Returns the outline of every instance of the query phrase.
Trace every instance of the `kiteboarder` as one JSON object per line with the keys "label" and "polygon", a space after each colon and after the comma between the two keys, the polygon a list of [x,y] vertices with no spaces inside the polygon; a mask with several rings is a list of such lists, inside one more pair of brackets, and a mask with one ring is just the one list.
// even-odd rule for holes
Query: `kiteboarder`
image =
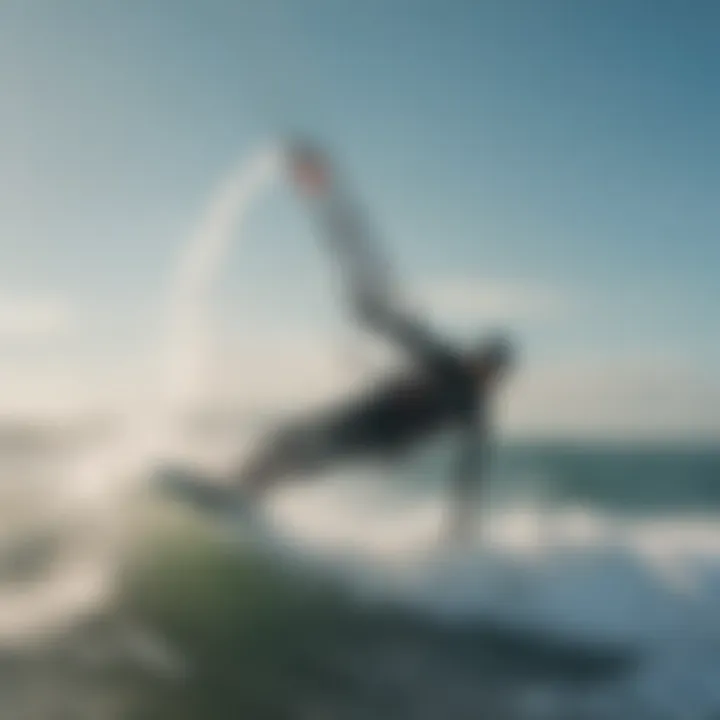
{"label": "kiteboarder", "polygon": [[309,144],[295,142],[286,150],[292,179],[319,218],[322,233],[345,275],[353,317],[365,328],[390,340],[407,354],[410,363],[398,373],[366,389],[358,397],[348,398],[322,411],[305,414],[278,426],[261,439],[260,446],[231,473],[231,492],[215,483],[202,482],[181,471],[164,475],[163,483],[175,493],[196,504],[218,511],[248,507],[246,501],[259,499],[276,486],[298,476],[319,473],[343,464],[395,458],[445,430],[455,430],[460,440],[456,467],[452,471],[452,495],[450,530],[455,539],[466,537],[471,525],[476,489],[481,483],[489,431],[489,401],[513,361],[513,349],[507,336],[489,337],[469,350],[458,349],[438,337],[418,319],[399,309],[399,304],[393,300],[387,270],[361,221],[361,215],[351,206],[326,158]]}
{"label": "kiteboarder", "polygon": [[274,486],[294,476],[315,473],[343,463],[396,457],[443,430],[456,430],[462,444],[452,478],[454,493],[452,532],[462,536],[469,528],[474,492],[482,476],[482,449],[488,443],[488,402],[512,361],[513,351],[508,337],[488,338],[469,351],[458,350],[437,337],[417,319],[399,310],[391,298],[377,258],[373,259],[358,217],[340,195],[326,159],[311,146],[294,144],[288,153],[293,180],[324,218],[324,230],[349,276],[354,317],[366,328],[391,340],[409,355],[410,365],[398,374],[366,389],[361,395],[314,414],[296,419],[270,432],[256,452],[235,472],[234,482],[251,497],[261,496]]}

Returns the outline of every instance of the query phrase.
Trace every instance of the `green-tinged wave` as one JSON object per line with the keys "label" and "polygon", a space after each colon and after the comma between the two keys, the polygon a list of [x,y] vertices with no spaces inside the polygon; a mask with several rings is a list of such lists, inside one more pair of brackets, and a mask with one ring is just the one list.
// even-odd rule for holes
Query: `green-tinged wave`
{"label": "green-tinged wave", "polygon": [[156,720],[167,718],[298,717],[299,709],[310,706],[338,679],[329,677],[328,657],[337,651],[349,631],[357,632],[358,615],[338,590],[317,579],[310,579],[253,545],[225,544],[211,529],[186,518],[176,518],[162,530],[156,529],[137,543],[127,568],[123,603],[126,609],[161,636],[188,661],[189,675],[180,686],[175,684],[165,692],[148,693],[141,717]]}

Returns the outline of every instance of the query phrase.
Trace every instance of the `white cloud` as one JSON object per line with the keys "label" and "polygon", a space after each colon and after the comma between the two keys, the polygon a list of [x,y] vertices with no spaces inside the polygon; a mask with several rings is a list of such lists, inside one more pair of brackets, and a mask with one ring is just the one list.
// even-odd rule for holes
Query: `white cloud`
{"label": "white cloud", "polygon": [[465,276],[435,280],[422,284],[412,295],[416,304],[431,316],[453,321],[509,322],[514,321],[549,321],[563,315],[568,310],[568,303],[562,292],[555,288],[531,282],[491,280],[486,278]]}
{"label": "white cloud", "polygon": [[[562,363],[540,364],[528,357],[511,377],[500,399],[500,426],[511,435],[617,438],[720,438],[720,376],[701,371],[688,358],[663,356],[650,353],[644,356],[566,358]],[[218,401],[247,404],[259,409],[298,410],[359,391],[397,358],[355,335],[339,337],[329,333],[310,334],[298,328],[291,332],[273,332],[267,329],[233,338],[221,354],[221,361],[202,374],[201,388]],[[129,378],[127,362],[114,376],[98,368],[93,372],[74,364],[67,368],[21,368],[12,373],[6,364],[0,376],[0,389],[7,411],[90,407],[102,400],[126,395],[132,387],[141,392],[158,384],[158,377],[138,370]],[[470,314],[480,312],[497,317],[550,317],[552,312],[563,313],[569,302],[551,290],[509,283],[478,283],[477,287],[461,283],[437,283],[426,299],[427,304],[444,301],[444,310]],[[0,300],[0,338],[15,336],[43,337],[69,331],[75,317],[67,304],[51,300],[26,304]]]}
{"label": "white cloud", "polygon": [[50,417],[78,414],[92,408],[91,396],[98,386],[90,383],[80,370],[74,373],[64,370],[9,367],[5,365],[0,371],[0,396],[2,400],[0,415],[1,420],[26,417]]}
{"label": "white cloud", "polygon": [[76,318],[72,308],[69,303],[59,298],[45,297],[0,297],[0,340],[39,339],[53,338],[65,335],[74,328]]}
{"label": "white cloud", "polygon": [[322,402],[346,395],[378,375],[373,370],[385,369],[397,359],[380,346],[370,342],[354,342],[353,338],[334,338],[327,335],[296,332],[282,334],[269,334],[254,336],[253,341],[226,348],[226,353],[212,369],[210,385],[215,396],[223,399],[241,398],[250,404],[295,407]]}
{"label": "white cloud", "polygon": [[697,439],[720,438],[720,379],[703,374],[689,363],[665,361],[656,357],[628,359],[605,363],[578,362],[552,366],[530,368],[520,373],[509,384],[503,411],[504,424],[512,432],[531,435],[594,436],[604,438],[693,438]]}

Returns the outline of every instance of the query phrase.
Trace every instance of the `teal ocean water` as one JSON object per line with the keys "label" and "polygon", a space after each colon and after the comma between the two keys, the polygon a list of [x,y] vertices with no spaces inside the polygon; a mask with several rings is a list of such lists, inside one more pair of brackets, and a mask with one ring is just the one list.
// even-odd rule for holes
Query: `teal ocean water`
{"label": "teal ocean water", "polygon": [[[685,512],[707,513],[720,508],[720,447],[661,444],[627,445],[567,443],[555,442],[504,447],[498,454],[496,484],[502,483],[510,494],[520,495],[525,491],[545,493],[545,498],[553,503],[578,504],[611,512],[669,515]],[[524,477],[531,480],[528,484],[518,486],[517,480]]]}

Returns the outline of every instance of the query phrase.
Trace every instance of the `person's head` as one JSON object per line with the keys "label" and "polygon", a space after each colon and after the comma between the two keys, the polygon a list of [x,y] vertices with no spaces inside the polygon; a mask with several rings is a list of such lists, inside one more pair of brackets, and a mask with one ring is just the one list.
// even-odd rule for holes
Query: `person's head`
{"label": "person's head", "polygon": [[486,339],[469,353],[468,363],[478,380],[485,383],[493,383],[498,381],[509,371],[515,360],[515,353],[513,344],[508,336],[503,334],[498,334],[490,338]]}

